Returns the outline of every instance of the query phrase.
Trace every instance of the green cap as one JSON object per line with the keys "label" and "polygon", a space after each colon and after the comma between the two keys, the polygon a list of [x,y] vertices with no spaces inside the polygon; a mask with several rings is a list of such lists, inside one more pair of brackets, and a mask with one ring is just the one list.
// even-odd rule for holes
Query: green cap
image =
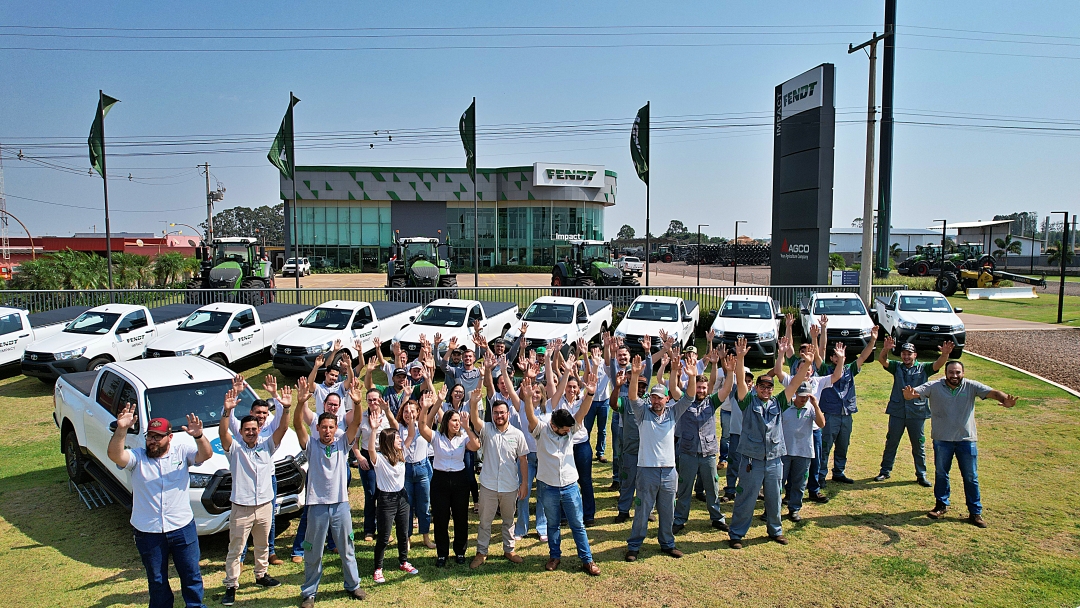
{"label": "green cap", "polygon": [[536,354],[546,354],[546,347],[542,346],[540,346],[535,349]]}

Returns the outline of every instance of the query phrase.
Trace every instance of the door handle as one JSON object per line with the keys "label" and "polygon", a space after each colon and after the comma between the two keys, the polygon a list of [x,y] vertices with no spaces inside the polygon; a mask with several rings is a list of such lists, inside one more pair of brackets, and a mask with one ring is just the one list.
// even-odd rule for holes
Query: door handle
{"label": "door handle", "polygon": [[28,337],[31,335],[29,334],[23,334],[18,336],[20,337],[18,338],[23,338]]}
{"label": "door handle", "polygon": [[88,409],[84,411],[86,412],[88,416],[93,417],[94,417],[94,412]]}
{"label": "door handle", "polygon": [[256,328],[253,332],[253,333],[257,333],[261,331],[261,328],[257,329]]}
{"label": "door handle", "polygon": [[149,329],[144,332],[144,334],[149,334],[153,332],[154,331],[153,329]]}

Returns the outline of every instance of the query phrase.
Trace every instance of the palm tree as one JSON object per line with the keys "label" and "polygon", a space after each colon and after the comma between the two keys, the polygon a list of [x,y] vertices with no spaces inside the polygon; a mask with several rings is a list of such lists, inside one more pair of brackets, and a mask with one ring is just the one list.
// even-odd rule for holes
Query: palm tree
{"label": "palm tree", "polygon": [[1013,240],[1011,233],[1006,235],[1004,238],[996,238],[994,242],[998,249],[992,252],[994,257],[1003,257],[1004,266],[1008,268],[1007,258],[1010,253],[1018,255],[1022,252],[1022,243],[1018,240]]}
{"label": "palm tree", "polygon": [[889,254],[891,258],[898,260],[902,254],[903,251],[899,243],[893,243],[889,249]]}
{"label": "palm tree", "polygon": [[150,282],[152,259],[146,255],[132,254],[130,257],[130,265],[135,287],[142,289],[148,286]]}
{"label": "palm tree", "polygon": [[1062,251],[1064,251],[1064,255],[1066,264],[1071,263],[1073,256],[1073,252],[1067,248],[1063,249],[1061,241],[1055,241],[1054,244],[1047,249],[1048,257],[1048,264],[1051,266],[1058,266],[1061,262]]}
{"label": "palm tree", "polygon": [[36,259],[22,262],[19,266],[11,282],[11,288],[16,289],[41,290],[59,290],[65,288],[63,273],[51,256],[44,256]]}
{"label": "palm tree", "polygon": [[164,253],[158,256],[154,261],[154,274],[156,281],[157,287],[166,287],[172,284],[176,279],[184,270],[186,260],[184,254],[174,251]]}

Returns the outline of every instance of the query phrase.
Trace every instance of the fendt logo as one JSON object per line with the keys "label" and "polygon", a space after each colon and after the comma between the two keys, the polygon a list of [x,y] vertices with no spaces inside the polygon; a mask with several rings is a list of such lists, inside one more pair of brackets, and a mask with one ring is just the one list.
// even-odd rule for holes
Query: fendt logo
{"label": "fendt logo", "polygon": [[789,244],[785,238],[781,245],[781,250],[780,257],[783,259],[788,259],[809,260],[810,244],[794,243]]}

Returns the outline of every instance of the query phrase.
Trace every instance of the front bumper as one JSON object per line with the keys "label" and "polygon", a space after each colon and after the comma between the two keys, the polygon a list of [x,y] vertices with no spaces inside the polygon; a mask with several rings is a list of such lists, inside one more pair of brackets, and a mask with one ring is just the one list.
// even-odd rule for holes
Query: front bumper
{"label": "front bumper", "polygon": [[89,359],[82,357],[60,361],[49,361],[45,362],[30,360],[25,357],[20,361],[23,375],[52,380],[58,379],[63,374],[87,371],[89,362]]}
{"label": "front bumper", "polygon": [[305,376],[309,374],[314,367],[316,358],[320,355],[311,355],[283,354],[280,350],[273,357],[273,366],[284,374]]}
{"label": "front bumper", "polygon": [[966,341],[966,331],[950,332],[935,332],[928,330],[918,328],[913,330],[896,328],[894,337],[898,346],[906,342],[910,342],[918,348],[937,349],[946,341],[952,341],[957,349],[964,348]]}
{"label": "front bumper", "polygon": [[[770,358],[775,357],[777,352],[777,342],[774,338],[773,340],[757,341],[759,340],[747,341],[747,346],[750,350],[748,354],[755,357]],[[736,339],[724,337],[715,337],[713,341],[713,348],[723,345],[728,351],[733,353]]]}

